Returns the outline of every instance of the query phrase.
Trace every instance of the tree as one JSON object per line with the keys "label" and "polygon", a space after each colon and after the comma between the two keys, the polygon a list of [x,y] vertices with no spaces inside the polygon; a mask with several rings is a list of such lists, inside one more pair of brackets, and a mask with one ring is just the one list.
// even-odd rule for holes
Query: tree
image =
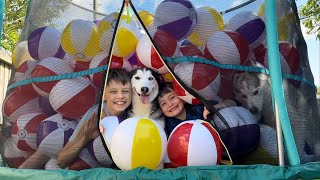
{"label": "tree", "polygon": [[[37,28],[44,26],[55,26],[51,24],[53,19],[58,17],[68,8],[70,4],[65,0],[30,0],[30,4],[28,0],[6,0],[5,9],[5,15],[3,24],[2,45],[5,49],[12,51],[15,45],[19,40],[20,35],[28,36],[31,32]],[[25,19],[27,12],[27,7],[29,3],[32,8],[30,10],[29,19]]]}
{"label": "tree", "polygon": [[302,7],[299,11],[303,25],[308,29],[307,33],[310,34],[314,34],[316,35],[318,40],[320,39],[320,1],[318,0],[308,0]]}

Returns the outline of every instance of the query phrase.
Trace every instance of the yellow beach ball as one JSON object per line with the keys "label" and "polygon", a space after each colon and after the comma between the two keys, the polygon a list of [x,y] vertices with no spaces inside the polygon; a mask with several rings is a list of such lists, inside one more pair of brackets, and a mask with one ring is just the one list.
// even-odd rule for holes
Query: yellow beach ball
{"label": "yellow beach ball", "polygon": [[147,11],[142,11],[138,12],[138,14],[142,21],[146,27],[147,28],[152,27],[150,26],[154,26],[154,16],[150,13]]}
{"label": "yellow beach ball", "polygon": [[126,19],[124,19],[120,21],[119,29],[118,27],[117,31],[119,32],[117,32],[114,44],[113,53],[112,51],[113,55],[114,55],[118,57],[125,57],[133,52],[136,48],[139,38],[141,35],[137,24],[132,18],[128,23]]}
{"label": "yellow beach ball", "polygon": [[114,31],[116,27],[118,19],[119,13],[117,12],[115,12],[108,15],[100,21],[98,25],[99,39],[100,48],[108,54],[109,52],[112,39],[113,35],[114,35]]}
{"label": "yellow beach ball", "polygon": [[110,151],[113,159],[116,165],[122,170],[130,170],[142,166],[151,169],[155,169],[159,167],[163,162],[164,158],[166,154],[167,142],[167,138],[165,133],[162,127],[155,121],[146,117],[134,117],[125,120],[118,126],[113,135],[111,141],[111,146]]}
{"label": "yellow beach ball", "polygon": [[75,19],[70,22],[65,28],[62,33],[61,40],[61,45],[65,52],[72,56],[76,58],[77,61],[87,61],[85,62],[91,61],[92,58],[100,52],[101,52],[101,49],[99,45],[99,35],[97,26],[92,21],[80,19]]}

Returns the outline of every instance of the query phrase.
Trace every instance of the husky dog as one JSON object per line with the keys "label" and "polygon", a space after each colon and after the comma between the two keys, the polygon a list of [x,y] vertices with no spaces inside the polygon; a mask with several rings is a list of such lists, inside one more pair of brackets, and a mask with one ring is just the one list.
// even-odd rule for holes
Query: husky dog
{"label": "husky dog", "polygon": [[[318,109],[312,105],[312,98],[312,93],[307,93],[303,92],[303,88],[298,89],[288,80],[284,79],[282,84],[284,89],[284,94],[291,126],[294,136],[301,162],[304,163],[309,161],[320,160],[320,126]],[[261,114],[263,121],[261,122],[275,129],[276,124],[273,110],[271,93],[270,80],[268,76],[264,74],[252,73],[245,72],[243,73],[234,75],[234,83],[233,81],[235,98],[246,108],[254,114]]]}
{"label": "husky dog", "polygon": [[137,68],[131,72],[132,95],[132,107],[128,112],[129,117],[140,116],[144,116],[156,120],[164,129],[165,125],[164,116],[159,106],[157,99],[159,92],[159,87],[160,81],[159,76],[156,72],[149,68]]}

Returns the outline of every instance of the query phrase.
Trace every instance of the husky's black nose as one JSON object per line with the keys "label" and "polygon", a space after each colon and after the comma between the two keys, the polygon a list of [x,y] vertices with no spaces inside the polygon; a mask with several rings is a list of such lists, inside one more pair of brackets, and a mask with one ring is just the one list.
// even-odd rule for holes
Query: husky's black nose
{"label": "husky's black nose", "polygon": [[258,112],[258,108],[256,107],[252,107],[251,109],[250,107],[250,112],[253,114],[257,114]]}
{"label": "husky's black nose", "polygon": [[141,90],[142,93],[144,94],[148,93],[148,89],[149,91],[148,87],[142,87]]}

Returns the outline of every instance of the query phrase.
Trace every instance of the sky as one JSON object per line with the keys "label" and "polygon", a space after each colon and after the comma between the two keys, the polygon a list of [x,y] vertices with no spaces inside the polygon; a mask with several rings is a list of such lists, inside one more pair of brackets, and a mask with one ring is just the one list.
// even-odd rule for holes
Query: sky
{"label": "sky", "polygon": [[[316,35],[308,35],[306,32],[306,28],[301,24],[302,31],[308,48],[308,53],[310,66],[314,77],[314,82],[316,86],[320,87],[320,63],[319,65],[320,57],[320,41],[316,39]],[[193,6],[197,7],[209,5],[219,11],[223,11],[231,7],[233,7],[247,1],[248,0],[214,0],[216,1],[210,0],[198,0],[193,2]],[[106,14],[110,14],[112,12],[120,10],[123,0],[96,0],[98,7],[97,11],[102,12]],[[143,8],[148,8],[153,14],[156,8],[162,0],[131,0],[134,5],[138,11],[143,10]],[[243,10],[252,10],[257,11],[263,1],[264,0],[258,0],[240,9]],[[72,2],[76,3],[88,9],[92,9],[93,0],[73,0]],[[225,22],[237,12],[237,10],[233,12],[225,14],[224,16]],[[307,0],[295,0],[298,8],[307,2]]]}

